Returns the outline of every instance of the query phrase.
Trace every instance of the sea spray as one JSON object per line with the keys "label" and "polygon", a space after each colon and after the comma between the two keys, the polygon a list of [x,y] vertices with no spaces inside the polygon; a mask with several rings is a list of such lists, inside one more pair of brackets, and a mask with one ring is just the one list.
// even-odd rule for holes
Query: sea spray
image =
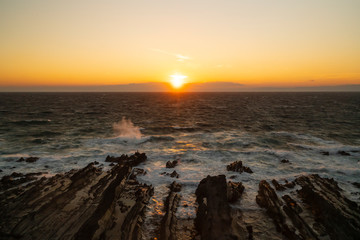
{"label": "sea spray", "polygon": [[136,126],[132,123],[130,119],[125,119],[127,118],[123,117],[122,120],[116,123],[113,123],[113,128],[115,133],[117,137],[132,138],[137,139],[141,139],[141,135],[140,128]]}

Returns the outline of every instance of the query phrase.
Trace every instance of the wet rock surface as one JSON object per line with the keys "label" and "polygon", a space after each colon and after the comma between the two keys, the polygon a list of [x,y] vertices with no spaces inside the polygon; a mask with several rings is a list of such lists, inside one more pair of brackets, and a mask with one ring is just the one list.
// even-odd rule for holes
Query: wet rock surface
{"label": "wet rock surface", "polygon": [[162,172],[161,175],[169,176],[173,178],[179,178],[180,175],[174,170],[172,173]]}
{"label": "wet rock surface", "polygon": [[165,214],[161,221],[160,232],[160,240],[174,240],[179,239],[176,232],[177,228],[177,221],[176,213],[180,200],[180,195],[177,193],[181,191],[181,186],[178,182],[177,184],[175,181],[169,186],[169,193],[166,199],[164,204],[164,208]]}
{"label": "wet rock surface", "polygon": [[296,179],[296,183],[302,187],[298,193],[300,197],[309,207],[314,215],[317,224],[326,229],[326,233],[330,236],[331,239],[360,239],[360,208],[356,203],[351,201],[344,196],[335,179],[321,178],[318,174],[308,176],[302,176]]}
{"label": "wet rock surface", "polygon": [[227,171],[232,171],[242,173],[242,172],[253,173],[253,172],[249,167],[243,166],[242,161],[236,161],[228,165],[227,166]]}
{"label": "wet rock surface", "polygon": [[[0,232],[1,239],[141,239],[141,228],[143,220],[143,215],[146,205],[153,193],[153,187],[148,185],[139,183],[136,178],[130,179],[129,177],[132,172],[132,167],[137,163],[146,160],[145,154],[135,153],[134,155],[122,160],[107,172],[103,171],[101,167],[96,167],[93,162],[84,168],[77,170],[72,170],[63,174],[58,174],[50,178],[43,178],[29,183],[25,186],[20,186],[4,189],[0,194]],[[13,175],[21,178],[21,174],[17,173]]]}
{"label": "wet rock surface", "polygon": [[142,162],[143,162],[148,159],[145,153],[134,152],[136,153],[130,156],[123,154],[119,157],[107,156],[105,160],[105,162],[119,163],[120,164],[125,163],[130,166],[132,167],[137,165]]}
{"label": "wet rock surface", "polygon": [[178,160],[173,160],[175,161],[168,161],[166,164],[166,168],[173,168],[177,166],[178,164]]}
{"label": "wet rock surface", "polygon": [[[245,231],[241,231],[242,235],[238,233],[240,228],[233,226],[233,218],[231,214],[231,208],[229,204],[227,186],[225,175],[220,175],[218,176],[209,176],[200,182],[196,191],[197,202],[199,206],[196,214],[195,225],[202,239],[210,239],[208,240],[217,239],[246,239]],[[231,183],[230,187],[234,187]]]}
{"label": "wet rock surface", "polygon": [[[272,219],[277,231],[286,239],[359,239],[360,235],[360,210],[358,205],[343,196],[341,190],[333,179],[323,178],[316,174],[314,175],[300,176],[294,181],[300,189],[284,195],[281,198],[265,179],[259,183],[259,189],[256,201],[260,207],[266,209],[266,214]],[[278,184],[276,180],[274,185],[280,192],[286,189],[276,187]]]}
{"label": "wet rock surface", "polygon": [[233,203],[240,199],[243,193],[245,188],[241,182],[233,182],[229,181],[227,184],[227,198],[230,203]]}

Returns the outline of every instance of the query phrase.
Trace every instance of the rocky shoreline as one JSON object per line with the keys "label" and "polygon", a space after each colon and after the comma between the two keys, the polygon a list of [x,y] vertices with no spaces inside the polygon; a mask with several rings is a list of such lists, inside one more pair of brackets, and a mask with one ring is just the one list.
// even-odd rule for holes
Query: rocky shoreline
{"label": "rocky shoreline", "polygon": [[[135,166],[147,160],[146,154],[137,152],[131,156],[123,155],[119,157],[108,156],[105,161],[111,163],[112,167],[107,171],[97,162],[91,163],[82,169],[74,170],[48,178],[38,178],[42,173],[25,174],[15,173],[3,177],[0,182],[0,239],[143,239],[145,211],[154,192],[154,187],[137,181],[137,176],[147,174],[144,170]],[[274,180],[263,180],[259,182],[258,193],[254,200],[264,211],[263,218],[256,221],[268,221],[275,226],[279,239],[360,239],[360,209],[358,205],[345,197],[336,181],[315,174],[296,177],[294,181],[282,184]],[[224,175],[209,176],[200,181],[195,193],[197,206],[196,218],[189,221],[193,226],[192,239],[225,239],[255,239],[252,225],[244,221],[244,213],[241,209],[241,201],[243,193],[246,189],[241,182],[228,181]],[[169,240],[184,239],[178,232],[180,225],[176,215],[181,197],[182,185],[174,181],[169,187],[168,195],[164,199],[164,214],[157,224],[159,228],[152,238]],[[226,166],[228,171],[252,173],[251,169],[243,166],[241,161]],[[179,163],[174,161],[166,164],[166,168],[174,168]],[[240,204],[240,208],[232,207]]]}

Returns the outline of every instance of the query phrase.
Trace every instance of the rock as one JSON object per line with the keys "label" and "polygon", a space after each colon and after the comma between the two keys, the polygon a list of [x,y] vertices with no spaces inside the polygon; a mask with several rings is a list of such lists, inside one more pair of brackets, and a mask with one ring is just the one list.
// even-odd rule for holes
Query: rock
{"label": "rock", "polygon": [[296,179],[296,183],[302,187],[298,192],[298,194],[311,210],[317,223],[324,227],[331,239],[360,239],[360,208],[356,203],[348,199],[342,195],[341,190],[334,179],[322,178],[319,175],[315,174],[314,175],[302,176]]}
{"label": "rock", "polygon": [[360,183],[358,182],[354,182],[352,183],[355,187],[360,188]]}
{"label": "rock", "polygon": [[[299,185],[301,189],[282,196],[282,199],[278,198],[277,194],[265,180],[261,181],[259,185],[259,190],[256,200],[260,207],[265,208],[268,215],[273,221],[278,232],[288,239],[360,239],[360,209],[358,205],[343,196],[337,182],[333,179],[322,178],[316,175],[301,176],[291,183]],[[298,196],[303,200],[300,203],[295,200]],[[308,212],[303,214],[304,209]],[[306,205],[301,208],[301,204]],[[302,216],[306,217],[306,221]],[[290,194],[297,194],[296,196]]]}
{"label": "rock", "polygon": [[26,158],[25,161],[29,163],[32,163],[37,161],[38,160],[40,159],[37,157],[28,157],[30,158]]}
{"label": "rock", "polygon": [[327,151],[322,151],[320,152],[322,155],[329,156],[329,152]]}
{"label": "rock", "polygon": [[37,157],[29,157],[24,159],[22,156],[21,158],[16,161],[19,162],[23,162],[24,161],[30,163],[36,162],[36,161],[40,159]]}
{"label": "rock", "polygon": [[277,191],[282,191],[286,189],[283,185],[280,184],[274,179],[273,178],[272,182],[274,186]]}
{"label": "rock", "polygon": [[351,155],[347,152],[339,150],[337,153],[338,154],[344,156],[349,156]]}
{"label": "rock", "polygon": [[119,157],[107,156],[105,160],[105,162],[109,162],[116,163],[124,165],[128,165],[132,167],[137,165],[147,160],[147,157],[145,153],[143,153],[135,152],[134,154],[130,156],[123,154]]}
{"label": "rock", "polygon": [[0,172],[2,172],[4,171],[0,169]]}
{"label": "rock", "polygon": [[174,178],[173,177],[179,178],[179,174],[174,170],[170,175],[170,177]]}
{"label": "rock", "polygon": [[286,205],[298,214],[299,214],[303,211],[301,207],[297,204],[297,202],[292,199],[289,195],[285,195],[281,198],[285,201]]}
{"label": "rock", "polygon": [[244,187],[241,182],[233,182],[229,181],[227,184],[227,198],[230,203],[234,203],[235,202],[239,199],[240,199],[245,188]]}
{"label": "rock", "polygon": [[284,163],[290,163],[290,161],[286,159],[283,159],[279,162]]}
{"label": "rock", "polygon": [[248,234],[248,240],[253,240],[254,239],[253,236],[253,230],[252,226],[247,226],[246,228],[248,232],[249,236]]}
{"label": "rock", "polygon": [[181,184],[176,182],[175,180],[170,186],[169,188],[171,192],[180,192],[182,187],[182,186]]}
{"label": "rock", "polygon": [[129,178],[132,179],[137,179],[135,178],[139,175],[146,175],[147,173],[144,169],[136,168],[134,168]]}
{"label": "rock", "polygon": [[173,178],[176,177],[174,178],[179,178],[179,174],[174,170],[172,173],[162,172],[161,175],[169,176]]}
{"label": "rock", "polygon": [[98,165],[100,163],[98,161],[94,161],[94,165]]}
{"label": "rock", "polygon": [[285,184],[282,186],[285,186],[287,188],[294,188],[295,184],[295,182],[288,182],[285,178]]}
{"label": "rock", "polygon": [[10,175],[7,175],[2,178],[0,182],[0,189],[1,191],[8,190],[8,189],[16,187],[22,184],[30,182],[39,179],[35,176],[38,176],[43,174],[45,174],[41,172],[35,173],[31,173],[25,174],[14,172]]}
{"label": "rock", "polygon": [[[259,189],[258,194],[256,197],[256,201],[260,207],[266,208],[266,213],[272,218],[278,232],[282,234],[289,239],[318,239],[311,231],[299,215],[286,205],[283,208],[283,203],[278,197],[274,190],[264,179],[259,184]],[[293,226],[289,225],[289,221],[286,221],[287,215],[293,224],[299,228],[297,229]],[[289,205],[293,204],[289,199]]]}
{"label": "rock", "polygon": [[17,178],[17,177],[21,177],[25,176],[21,173],[14,172],[9,176]]}
{"label": "rock", "polygon": [[169,187],[170,190],[164,204],[164,208],[165,214],[161,221],[160,230],[160,239],[163,240],[174,240],[178,239],[176,231],[177,229],[177,222],[176,213],[180,200],[180,195],[176,193],[180,191],[182,186],[174,181]]}
{"label": "rock", "polygon": [[178,162],[178,160],[173,160],[175,161],[170,162],[172,161],[168,161],[166,164],[166,168],[175,168],[173,167],[177,166]]}
{"label": "rock", "polygon": [[239,238],[232,227],[232,222],[233,220],[230,213],[231,208],[228,202],[227,193],[227,185],[225,175],[221,175],[217,176],[209,176],[200,181],[195,193],[197,198],[198,207],[195,221],[195,225],[202,239],[212,240],[216,240],[220,239],[225,240],[231,240]]}
{"label": "rock", "polygon": [[[140,239],[142,235],[142,226],[145,208],[153,193],[153,187],[129,178],[133,164],[138,161],[133,159],[122,162],[106,172],[92,163],[79,170],[72,170],[63,174],[58,174],[50,178],[44,178],[31,182],[24,186],[7,189],[0,193],[0,228],[2,239],[81,239]],[[33,173],[24,177],[34,177],[39,173]]]}
{"label": "rock", "polygon": [[253,171],[248,167],[242,165],[242,161],[236,161],[228,165],[227,166],[227,171],[232,171],[242,173],[242,172],[253,173]]}

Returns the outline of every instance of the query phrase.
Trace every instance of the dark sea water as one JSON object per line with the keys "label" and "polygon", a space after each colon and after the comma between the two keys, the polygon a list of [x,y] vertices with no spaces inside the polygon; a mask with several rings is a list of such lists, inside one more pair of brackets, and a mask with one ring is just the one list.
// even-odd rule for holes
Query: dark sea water
{"label": "dark sea water", "polygon": [[[208,175],[224,174],[228,177],[235,176],[234,181],[242,181],[245,186],[245,195],[238,207],[248,213],[246,221],[252,223],[262,211],[256,204],[255,199],[259,181],[263,179],[292,180],[299,175],[307,173],[317,173],[324,177],[332,177],[339,182],[348,197],[355,201],[360,202],[358,193],[351,182],[360,182],[360,93],[0,93],[0,170],[0,177],[15,171],[20,172],[46,171],[50,175],[76,168],[84,167],[88,163],[96,160],[108,166],[104,161],[107,155],[119,156],[123,153],[131,153],[137,150],[148,154],[149,160],[140,166],[149,173],[140,180],[155,185],[155,193],[147,213],[147,225],[150,230],[152,220],[162,214],[162,202],[167,190],[166,186],[174,180],[159,173],[174,171],[165,167],[165,161],[179,159],[181,164],[175,170],[181,175],[177,180],[183,184],[182,199],[177,217],[185,219],[195,217],[194,192],[200,180]],[[226,172],[226,165],[237,160],[242,160],[244,164],[253,170],[254,174]],[[270,226],[253,223],[255,235],[263,239],[262,232]],[[35,163],[16,162],[19,157],[35,156],[41,158]],[[338,151],[346,151],[350,156],[340,155]],[[289,164],[279,163],[283,159],[290,160]],[[322,155],[326,151],[330,155]]]}

